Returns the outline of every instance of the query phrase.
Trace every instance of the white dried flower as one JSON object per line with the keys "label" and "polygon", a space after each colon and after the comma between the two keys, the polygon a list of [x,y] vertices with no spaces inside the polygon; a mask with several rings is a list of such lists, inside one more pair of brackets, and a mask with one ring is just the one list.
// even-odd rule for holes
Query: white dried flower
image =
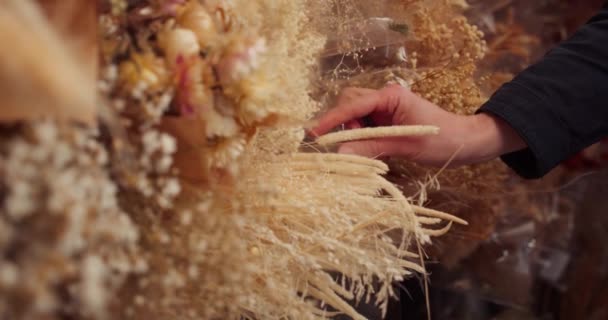
{"label": "white dried flower", "polygon": [[183,27],[192,30],[196,36],[201,47],[206,47],[212,44],[218,34],[213,18],[201,4],[197,1],[190,1],[185,9],[183,14],[178,18],[178,23]]}
{"label": "white dried flower", "polygon": [[34,127],[34,133],[39,143],[43,145],[47,145],[52,144],[56,141],[57,137],[57,129],[54,123],[49,121],[42,121],[38,125]]}
{"label": "white dried flower", "polygon": [[21,220],[32,213],[36,209],[36,205],[33,199],[34,199],[33,186],[28,183],[27,181],[17,180],[12,183],[10,192],[5,202],[6,209],[8,216],[17,221]]}
{"label": "white dried flower", "polygon": [[135,85],[131,91],[131,97],[138,101],[144,100],[145,94],[146,89],[148,88],[148,84],[144,81],[140,79]]}
{"label": "white dried flower", "polygon": [[154,130],[148,130],[143,133],[142,140],[142,144],[144,149],[144,153],[147,155],[151,155],[152,154],[158,149],[160,142],[160,134],[158,131]]}
{"label": "white dried flower", "polygon": [[182,274],[176,270],[175,269],[171,269],[165,276],[163,279],[163,284],[168,288],[179,288],[184,286],[186,282]]}
{"label": "white dried flower", "polygon": [[169,155],[165,155],[160,158],[156,163],[156,171],[160,173],[165,173],[169,171],[173,162],[173,158]]}
{"label": "white dried flower", "polygon": [[[66,166],[68,162],[72,160],[74,155],[71,147],[67,143],[63,142],[59,142],[54,145],[54,151],[52,154],[52,160],[53,166],[57,167],[61,167]],[[81,154],[82,157],[88,157],[88,155]]]}
{"label": "white dried flower", "polygon": [[[148,271],[149,270],[149,266],[148,264],[143,258],[139,257],[140,258],[137,258],[133,267],[133,271],[137,273],[144,273]],[[146,286],[148,281],[144,278],[145,279],[141,279],[139,285],[144,287]]]}
{"label": "white dried flower", "polygon": [[82,291],[80,292],[85,308],[94,315],[99,317],[104,313],[108,298],[107,295],[107,291],[103,283],[104,277],[105,279],[106,268],[101,258],[95,255],[92,255],[85,258],[82,265]]}
{"label": "white dried flower", "polygon": [[233,82],[241,79],[259,67],[261,59],[260,56],[267,51],[266,41],[262,38],[258,38],[249,45],[228,55],[221,60],[217,67],[219,77],[221,82],[225,84],[229,84]]}
{"label": "white dried flower", "polygon": [[118,69],[117,65],[113,64],[111,64],[104,68],[102,75],[104,79],[112,83],[116,81],[118,78]]}
{"label": "white dried flower", "polygon": [[159,235],[159,241],[160,243],[165,245],[170,243],[171,239],[169,235],[165,232],[161,232]]}
{"label": "white dried flower", "polygon": [[186,210],[181,213],[180,220],[181,224],[185,226],[190,225],[192,221],[192,211],[188,210]]}
{"label": "white dried flower", "polygon": [[134,299],[134,301],[135,305],[139,306],[143,306],[145,303],[145,299],[144,297],[140,295],[136,295]]}
{"label": "white dried flower", "polygon": [[233,137],[237,135],[240,131],[240,127],[234,118],[228,116],[224,116],[219,113],[213,109],[209,108],[204,112],[204,116],[206,124],[205,130],[208,138],[221,137]]}
{"label": "white dried flower", "polygon": [[5,288],[10,288],[14,286],[18,283],[19,271],[17,267],[13,264],[8,262],[3,262],[5,263],[0,264],[0,287]]}
{"label": "white dried flower", "polygon": [[190,279],[194,280],[198,278],[200,272],[198,266],[194,264],[191,264],[188,268],[188,275]]}
{"label": "white dried flower", "polygon": [[161,134],[160,139],[160,148],[163,154],[170,155],[176,152],[177,147],[175,138],[167,134]]}
{"label": "white dried flower", "polygon": [[172,30],[167,31],[160,35],[160,40],[161,46],[165,52],[166,58],[169,64],[174,65],[177,63],[180,57],[185,59],[189,57],[198,55],[200,51],[200,48],[196,34],[191,30],[183,28],[177,28]]}
{"label": "white dried flower", "polygon": [[156,109],[161,111],[163,112],[167,110],[168,109],[173,98],[173,92],[171,91],[167,91],[161,95],[155,107]]}

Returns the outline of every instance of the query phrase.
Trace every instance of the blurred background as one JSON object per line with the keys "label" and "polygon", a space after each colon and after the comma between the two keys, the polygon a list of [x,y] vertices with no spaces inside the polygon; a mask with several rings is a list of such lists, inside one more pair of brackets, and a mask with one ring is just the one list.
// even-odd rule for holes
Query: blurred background
{"label": "blurred background", "polygon": [[[480,196],[495,203],[498,216],[490,225],[473,227],[464,230],[451,232],[444,237],[428,252],[435,261],[426,265],[431,273],[428,296],[433,319],[477,320],[488,319],[504,320],[551,319],[608,319],[608,226],[608,174],[604,168],[608,163],[608,149],[606,143],[602,142],[577,155],[540,181],[528,182],[512,177],[508,179],[509,188],[494,195]],[[490,50],[482,65],[508,75],[517,72],[540,57],[553,46],[568,37],[598,11],[604,1],[596,0],[550,0],[538,1],[516,0],[469,1],[468,17],[484,31]],[[402,315],[415,316],[411,319],[427,319],[427,309],[423,279],[412,279],[403,284],[401,291],[401,305],[393,307],[391,319],[402,319]]]}

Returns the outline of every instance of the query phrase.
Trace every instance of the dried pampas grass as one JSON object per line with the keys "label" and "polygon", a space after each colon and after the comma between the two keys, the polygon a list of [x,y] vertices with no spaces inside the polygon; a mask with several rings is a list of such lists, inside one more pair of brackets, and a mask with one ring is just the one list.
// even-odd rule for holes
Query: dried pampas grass
{"label": "dried pampas grass", "polygon": [[[354,319],[365,319],[346,301],[372,301],[385,313],[390,298],[395,294],[392,284],[414,273],[426,274],[415,245],[428,243],[431,237],[442,235],[450,229],[452,221],[466,225],[466,222],[448,214],[415,206],[395,187],[381,176],[386,168],[382,162],[352,155],[296,153],[263,161],[251,161],[252,168],[244,175],[238,201],[244,204],[244,209],[258,218],[245,228],[243,238],[252,245],[252,253],[264,267],[255,271],[259,284],[253,289],[258,292],[250,305],[242,308],[264,319],[280,319],[282,314],[290,318],[308,318],[312,315],[329,316],[332,310],[345,314]],[[278,309],[270,306],[273,301],[282,301],[284,306]],[[373,291],[376,283],[380,283],[379,290]],[[338,280],[331,277],[339,273]]]}
{"label": "dried pampas grass", "polygon": [[383,127],[365,128],[340,131],[327,134],[317,138],[316,142],[321,145],[329,145],[348,141],[361,140],[380,138],[399,137],[416,136],[435,135],[439,133],[439,128],[434,126],[414,125],[409,125],[405,126],[395,126]]}

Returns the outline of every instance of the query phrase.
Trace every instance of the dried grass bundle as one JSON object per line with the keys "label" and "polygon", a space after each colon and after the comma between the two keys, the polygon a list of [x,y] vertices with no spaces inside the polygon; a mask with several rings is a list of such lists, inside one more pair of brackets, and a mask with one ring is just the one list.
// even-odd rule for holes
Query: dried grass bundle
{"label": "dried grass bundle", "polygon": [[[416,252],[415,243],[428,243],[431,236],[438,236],[448,231],[452,223],[441,225],[441,220],[450,220],[460,224],[466,222],[446,214],[413,206],[401,192],[381,176],[385,169],[383,162],[359,157],[334,154],[296,154],[263,161],[252,161],[253,168],[243,178],[244,187],[238,198],[246,210],[258,218],[246,227],[243,236],[251,245],[251,253],[259,259],[258,265],[265,266],[255,272],[258,280],[251,302],[243,307],[257,317],[276,320],[282,315],[292,318],[309,318],[313,315],[330,316],[336,311],[355,319],[364,319],[347,301],[373,301],[384,313],[390,297],[394,295],[392,284],[415,272],[425,274],[424,269]],[[273,301],[282,301],[282,307],[273,306]],[[380,288],[374,292],[373,283],[380,283]],[[340,274],[338,278],[332,278],[332,274]],[[417,216],[417,211],[426,217]]]}

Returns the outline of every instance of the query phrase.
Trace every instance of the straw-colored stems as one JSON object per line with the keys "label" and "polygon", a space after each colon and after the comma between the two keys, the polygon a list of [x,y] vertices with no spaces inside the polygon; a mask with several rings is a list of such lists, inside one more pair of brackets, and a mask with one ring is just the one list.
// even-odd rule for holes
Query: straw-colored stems
{"label": "straw-colored stems", "polygon": [[382,189],[386,191],[389,195],[397,201],[407,209],[406,213],[411,214],[415,213],[413,207],[407,199],[401,192],[397,187],[387,180],[381,177],[377,177],[376,181],[378,181]]}
{"label": "straw-colored stems", "polygon": [[419,255],[415,253],[404,250],[400,250],[400,249],[393,246],[388,246],[383,249],[385,249],[391,252],[388,252],[400,258],[412,258],[416,259],[419,258]]}
{"label": "straw-colored stems", "polygon": [[446,234],[450,230],[452,226],[452,222],[449,222],[448,225],[447,225],[443,228],[435,230],[429,229],[422,229],[422,232],[427,235],[429,236],[438,237]]}
{"label": "straw-colored stems", "polygon": [[360,156],[356,155],[343,154],[331,153],[297,153],[292,156],[294,160],[299,161],[331,162],[345,162],[374,167],[385,173],[388,172],[389,168],[385,163],[381,161]]}
{"label": "straw-colored stems", "polygon": [[406,260],[398,260],[397,265],[404,268],[418,272],[422,274],[425,274],[426,272],[425,268],[423,266],[413,262]]}
{"label": "straw-colored stems", "polygon": [[427,225],[435,225],[440,223],[444,220],[438,218],[426,217],[419,216],[417,219],[420,224]]}
{"label": "straw-colored stems", "polygon": [[[335,236],[335,239],[341,239],[351,234],[373,225],[377,223],[382,219],[390,216],[390,212],[382,212],[375,215],[364,221],[360,222],[352,227],[349,231],[342,232],[342,233]],[[305,248],[305,252],[309,252],[318,249],[322,247],[321,244],[316,244],[306,249]]]}
{"label": "straw-colored stems", "polygon": [[438,218],[443,220],[450,221],[463,225],[468,225],[468,222],[464,220],[447,213],[418,206],[412,205],[412,207],[417,214],[425,216]]}
{"label": "straw-colored stems", "polygon": [[294,162],[290,164],[291,170],[300,171],[320,171],[328,173],[332,173],[340,175],[354,175],[356,176],[375,175],[386,173],[377,168],[350,163],[322,162],[316,162],[308,161],[306,162]]}
{"label": "straw-colored stems", "polygon": [[331,290],[345,298],[351,300],[355,298],[352,292],[350,292],[341,286],[334,282],[334,280],[326,273],[324,273],[324,279],[320,279],[319,276],[311,276],[307,278],[308,282],[314,286],[318,288],[322,288],[326,291]]}
{"label": "straw-colored stems", "polygon": [[390,217],[391,213],[386,211],[385,212],[381,212],[353,226],[351,230],[351,233],[353,233],[373,225],[377,224],[380,220],[385,218]]}
{"label": "straw-colored stems", "polygon": [[342,315],[342,312],[338,312],[334,311],[330,312],[331,311],[321,310],[316,308],[312,308],[311,311],[314,315],[321,317],[322,319],[331,318],[338,317],[336,316]]}
{"label": "straw-colored stems", "polygon": [[318,289],[312,286],[308,288],[309,294],[319,300],[324,302],[341,311],[346,315],[350,317],[354,320],[368,320],[359,314],[356,310],[330,290],[326,290]]}
{"label": "straw-colored stems", "polygon": [[434,135],[439,134],[439,128],[435,126],[413,125],[409,126],[394,126],[380,127],[366,128],[347,130],[330,133],[319,137],[316,140],[317,144],[322,145],[329,145],[349,141],[372,139],[376,138],[397,137],[417,136]]}

